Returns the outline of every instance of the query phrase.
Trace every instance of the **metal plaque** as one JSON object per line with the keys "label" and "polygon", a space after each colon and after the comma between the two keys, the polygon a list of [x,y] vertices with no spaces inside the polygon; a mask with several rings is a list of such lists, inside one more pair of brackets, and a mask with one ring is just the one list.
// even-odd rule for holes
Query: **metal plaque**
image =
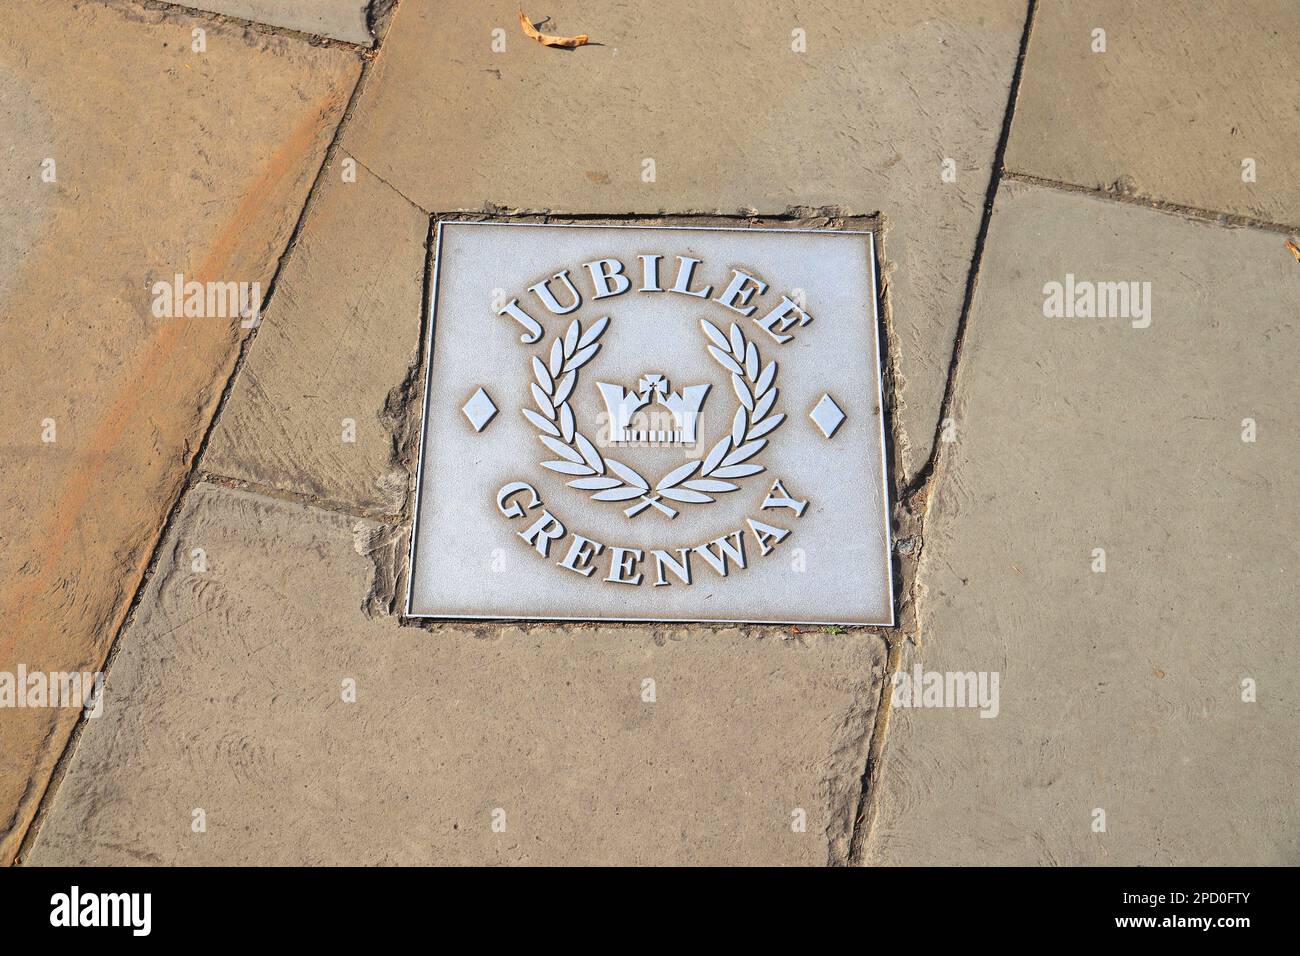
{"label": "metal plaque", "polygon": [[442,222],[438,229],[408,606],[410,616],[455,618],[852,624],[893,625],[893,612],[873,235],[866,231]]}

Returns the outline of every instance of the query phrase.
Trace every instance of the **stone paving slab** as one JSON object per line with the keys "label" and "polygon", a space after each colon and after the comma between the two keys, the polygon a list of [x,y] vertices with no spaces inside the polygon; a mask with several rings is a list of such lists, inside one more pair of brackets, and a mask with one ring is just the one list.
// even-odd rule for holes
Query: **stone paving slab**
{"label": "stone paving slab", "polygon": [[[346,149],[425,210],[539,209],[582,214],[786,212],[789,207],[840,207],[858,214],[883,213],[885,267],[901,369],[897,418],[906,472],[918,471],[928,457],[1026,13],[1024,0],[975,0],[957,5],[932,0],[863,4],[842,0],[810,6],[787,2],[766,5],[760,17],[747,3],[622,2],[556,11],[547,31],[588,33],[596,44],[568,52],[543,48],[520,33],[515,2],[402,2],[343,139]],[[944,159],[951,159],[956,181],[944,182]]]}
{"label": "stone paving slab", "polygon": [[[1277,233],[1218,226],[1062,191],[1004,183],[995,209],[957,385],[957,442],[939,469],[919,573],[922,646],[903,665],[929,672],[1000,672],[1000,708],[991,720],[972,709],[894,708],[868,861],[903,864],[1293,864],[1300,860],[1294,793],[1300,689],[1294,662],[1297,460],[1300,449],[1293,409],[1300,268]],[[1150,282],[1150,325],[1141,318],[1046,318],[1044,286],[1074,280]],[[1243,441],[1245,418],[1256,422],[1255,442]],[[1256,702],[1242,700],[1247,678],[1256,682]],[[1093,832],[1097,809],[1105,811],[1105,833]]]}
{"label": "stone paving slab", "polygon": [[401,459],[407,409],[419,348],[421,311],[430,219],[362,167],[349,165],[350,156],[335,156],[280,279],[275,296],[211,438],[202,466],[207,471],[380,514],[398,514],[406,501],[410,469]]}
{"label": "stone paving slab", "polygon": [[[368,554],[392,533],[366,521],[202,483],[187,498],[108,678],[103,716],[89,723],[29,857],[33,864],[650,863],[823,863],[844,856],[883,674],[883,641],[872,635],[791,634],[777,629],[399,627],[394,618],[362,613],[376,587],[389,587]],[[195,547],[206,551],[207,571],[191,570]],[[341,699],[346,679],[355,680],[355,703]],[[806,812],[806,832],[792,830],[797,808]],[[504,811],[505,832],[492,831],[496,810]],[[201,809],[207,832],[193,831]]]}
{"label": "stone paving slab", "polygon": [[[1300,225],[1300,152],[1296,149],[1300,114],[1300,7],[1290,0],[1204,0],[1192,3],[1137,4],[1123,0],[1092,0],[1086,2],[1051,2],[1038,4],[1006,157],[1007,169],[1044,178],[1284,224]],[[1243,181],[1243,161],[1253,160],[1253,181]],[[1105,52],[1093,52],[1104,38]]]}
{"label": "stone paving slab", "polygon": [[371,47],[375,41],[367,25],[367,11],[371,0],[183,0],[182,6],[354,43]]}
{"label": "stone paving slab", "polygon": [[[153,284],[180,272],[199,282],[269,282],[360,69],[355,54],[131,4],[15,2],[0,5],[0,204],[0,352],[7,356],[0,434],[0,669],[93,670],[100,666],[234,362],[241,334],[238,318],[155,318]],[[74,710],[6,709],[0,715],[0,863],[10,861],[78,712]],[[192,52],[191,25],[206,25],[206,51]]]}

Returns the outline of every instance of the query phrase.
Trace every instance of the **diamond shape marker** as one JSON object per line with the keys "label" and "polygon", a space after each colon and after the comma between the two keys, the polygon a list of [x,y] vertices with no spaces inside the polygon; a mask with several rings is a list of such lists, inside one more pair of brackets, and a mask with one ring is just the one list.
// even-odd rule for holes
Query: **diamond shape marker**
{"label": "diamond shape marker", "polygon": [[832,437],[844,420],[846,416],[828,394],[823,394],[822,398],[810,413],[810,417],[828,439]]}
{"label": "diamond shape marker", "polygon": [[493,418],[497,412],[497,407],[483,388],[479,387],[467,403],[463,406],[462,410],[476,431],[481,432]]}

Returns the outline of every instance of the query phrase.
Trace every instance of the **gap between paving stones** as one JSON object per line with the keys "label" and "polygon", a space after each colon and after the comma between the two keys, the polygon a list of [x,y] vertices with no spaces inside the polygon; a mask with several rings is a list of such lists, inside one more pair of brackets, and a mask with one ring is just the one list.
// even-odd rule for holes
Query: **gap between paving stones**
{"label": "gap between paving stones", "polygon": [[[924,549],[924,528],[946,441],[942,441],[945,421],[949,420],[954,406],[957,375],[995,201],[1002,177],[1010,134],[1037,7],[1037,0],[1029,0],[1001,129],[991,169],[982,216],[968,275],[929,457],[906,488],[900,489],[894,505],[896,559],[903,559],[903,547],[907,547],[910,573],[899,603],[898,627],[887,638],[889,649],[885,675],[860,790],[859,805],[855,813],[846,863],[854,866],[863,860],[878,808],[876,783],[887,738],[892,702],[891,690],[902,659],[903,642],[910,638],[917,646],[921,645],[916,614],[916,590],[920,562]],[[891,348],[889,363],[892,370],[895,359]],[[890,315],[886,307],[881,314]]]}
{"label": "gap between paving stones", "polygon": [[251,480],[228,476],[200,468],[196,475],[196,483],[203,482],[234,490],[244,491],[263,497],[288,503],[304,505],[359,520],[366,520],[382,524],[398,524],[406,520],[403,514],[362,507],[351,503],[275,487]]}
{"label": "gap between paving stones", "polygon": [[351,159],[360,167],[395,194],[426,216],[433,217],[435,213],[426,209],[404,194],[398,188],[378,174],[361,160],[348,154]]}
{"label": "gap between paving stones", "polygon": [[1034,186],[1090,196],[1099,199],[1137,206],[1195,221],[1234,228],[1249,228],[1292,236],[1300,229],[1300,223],[1288,224],[1258,219],[1242,215],[1165,201],[1129,192],[1118,182],[1108,189],[1102,189],[1049,179],[1005,169],[1001,178]]}
{"label": "gap between paving stones", "polygon": [[[409,365],[401,381],[389,389],[376,417],[389,436],[388,467],[406,477],[401,494],[402,506],[396,510],[386,510],[324,495],[281,487],[252,479],[225,474],[210,467],[200,468],[197,480],[286,502],[305,505],[350,517],[372,521],[385,526],[400,526],[407,520],[413,457],[418,439],[415,411],[420,395],[423,366],[421,351],[417,344],[415,360]],[[425,230],[419,329],[419,343],[424,342],[428,327],[428,305],[431,289],[434,231],[433,221],[429,219]],[[232,394],[237,377],[232,377],[230,389]],[[214,432],[221,419],[219,414],[214,421]]]}

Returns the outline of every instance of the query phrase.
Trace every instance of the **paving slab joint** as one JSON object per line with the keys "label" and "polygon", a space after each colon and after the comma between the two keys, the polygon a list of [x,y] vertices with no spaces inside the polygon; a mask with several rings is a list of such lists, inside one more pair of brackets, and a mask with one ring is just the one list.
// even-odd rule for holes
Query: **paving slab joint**
{"label": "paving slab joint", "polygon": [[406,547],[409,526],[405,524],[388,524],[376,525],[363,520],[353,525],[354,550],[372,563],[371,582],[361,603],[361,612],[369,618],[394,616],[404,609],[405,584],[407,572]]}
{"label": "paving slab joint", "polygon": [[410,518],[412,509],[411,492],[414,487],[420,430],[420,412],[423,402],[423,383],[425,379],[425,344],[429,333],[430,311],[435,248],[435,222],[431,217],[426,235],[420,311],[419,336],[412,360],[403,379],[389,391],[379,415],[380,422],[390,431],[389,464],[395,476],[405,476],[402,487],[391,489],[401,495],[401,517]]}
{"label": "paving slab joint", "polygon": [[196,476],[196,483],[200,482],[249,493],[274,500],[301,505],[362,521],[368,521],[378,524],[399,524],[406,520],[404,514],[362,507],[352,503],[270,486],[251,480],[221,474],[200,468]]}
{"label": "paving slab joint", "polygon": [[408,196],[401,192],[397,187],[377,173],[368,165],[358,157],[354,156],[350,156],[356,163],[379,182],[389,189],[406,202],[426,216],[430,216],[434,215],[432,211],[424,208],[417,203]]}
{"label": "paving slab joint", "polygon": [[1300,230],[1300,223],[1287,224],[1162,200],[1131,191],[1124,180],[1119,180],[1104,189],[1040,177],[1007,169],[1003,171],[1002,178],[1014,182],[1061,191],[1091,196],[1098,199],[1138,206],[1193,221],[1233,228],[1248,228],[1288,235],[1293,235]]}
{"label": "paving slab joint", "polygon": [[[871,717],[877,713],[890,681],[891,636],[887,632],[874,628],[869,635],[870,639],[882,641],[886,648],[886,666],[874,665],[864,677],[862,686],[855,689],[852,708],[845,714],[834,739],[839,741],[828,764],[832,768],[871,765],[880,723]],[[825,831],[828,851],[827,865],[833,867],[851,865],[854,836],[860,826],[857,816],[861,803],[861,780],[860,776],[829,770],[824,781],[828,811]]]}
{"label": "paving slab joint", "polygon": [[928,487],[934,478],[945,448],[952,442],[944,441],[945,423],[951,418],[955,402],[956,379],[975,293],[994,204],[1005,167],[1005,157],[1036,12],[1037,0],[1029,0],[1024,27],[1009,91],[1008,102],[990,174],[980,226],[977,236],[948,368],[942,401],[928,460],[910,480],[904,495],[928,497]]}
{"label": "paving slab joint", "polygon": [[[889,644],[889,658],[860,787],[860,793],[844,864],[862,865],[877,811],[877,786],[891,714],[891,689],[900,665],[904,642],[910,641],[918,647],[922,645],[917,608],[920,597],[918,574],[924,551],[924,535],[933,489],[946,461],[945,424],[954,413],[958,373],[994,205],[1005,167],[1005,157],[1037,8],[1037,0],[1029,0],[1006,108],[987,188],[984,206],[946,376],[944,392],[928,460],[913,477],[898,479],[893,513],[894,556],[898,599],[896,629],[884,635]],[[896,375],[897,359],[891,344],[893,338],[887,284],[883,283],[881,313],[888,359],[883,373]],[[896,395],[893,381],[885,394]]]}

